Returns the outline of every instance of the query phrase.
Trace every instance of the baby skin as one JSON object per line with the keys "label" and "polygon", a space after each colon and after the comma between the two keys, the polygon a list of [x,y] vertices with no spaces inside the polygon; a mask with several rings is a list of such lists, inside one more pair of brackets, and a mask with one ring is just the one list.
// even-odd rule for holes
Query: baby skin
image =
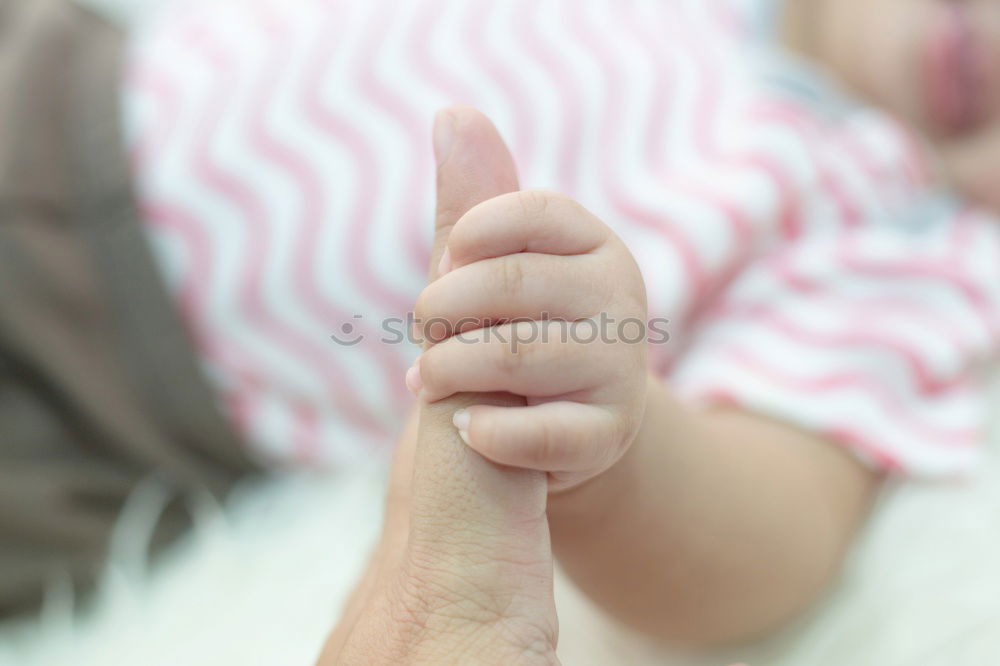
{"label": "baby skin", "polygon": [[[400,442],[382,542],[370,569],[326,651],[328,663],[368,663],[346,655],[372,654],[373,646],[395,650],[383,663],[395,663],[416,654],[471,654],[473,642],[502,662],[511,654],[534,655],[540,663],[554,663],[555,617],[551,593],[551,556],[589,597],[618,620],[653,637],[702,647],[748,640],[775,630],[810,605],[832,579],[879,486],[880,476],[817,436],[753,414],[725,408],[694,409],[674,398],[668,385],[647,371],[645,342],[611,336],[587,343],[588,335],[562,336],[561,330],[604,315],[608,321],[646,320],[643,278],[627,248],[607,226],[574,201],[553,192],[519,192],[512,159],[489,120],[474,110],[456,107],[438,114],[434,142],[440,166],[434,268],[416,311],[427,346],[406,381],[421,400],[412,424]],[[495,619],[485,624],[458,611],[467,607]],[[402,626],[417,626],[392,640]]]}
{"label": "baby skin", "polygon": [[[424,403],[438,403],[458,394],[504,393],[520,397],[517,406],[472,403],[454,412],[453,423],[469,447],[498,465],[545,472],[549,481],[548,514],[555,556],[574,582],[603,608],[632,627],[657,637],[698,644],[716,644],[748,639],[775,629],[808,606],[829,582],[872,500],[880,478],[847,454],[814,435],[755,415],[728,409],[691,409],[671,395],[670,386],[647,371],[645,341],[613,335],[587,343],[593,334],[561,335],[564,326],[587,325],[604,313],[606,321],[646,320],[646,296],[642,276],[627,247],[607,226],[574,201],[550,191],[514,191],[475,205],[448,230],[437,277],[421,295],[416,311],[430,345],[409,374],[408,383]],[[441,169],[456,168],[449,160],[502,164],[506,160],[475,153],[506,148],[474,137],[494,132],[486,119],[469,109],[452,109],[438,116],[435,136]],[[499,335],[487,335],[482,323],[497,323]],[[455,137],[462,137],[466,147],[455,153]]]}
{"label": "baby skin", "polygon": [[[443,663],[555,663],[557,628],[551,573],[554,558],[579,587],[611,616],[653,637],[694,645],[716,645],[758,638],[780,628],[815,601],[834,576],[880,485],[881,477],[824,438],[737,408],[688,406],[672,395],[669,383],[648,374],[644,344],[609,336],[586,344],[562,331],[602,318],[618,322],[646,319],[644,282],[628,250],[609,228],[575,202],[551,192],[521,192],[512,159],[490,122],[473,110],[455,108],[439,114],[434,134],[438,165],[438,215],[430,282],[416,309],[428,347],[406,380],[420,399],[395,462],[382,540],[366,576],[324,652],[324,664]],[[820,64],[860,99],[886,110],[911,127],[926,142],[936,175],[973,201],[999,209],[994,179],[1000,122],[999,69],[986,67],[1000,48],[1000,9],[989,0],[805,0],[783,4],[782,39],[790,49]],[[925,76],[922,57],[944,26],[975,26],[974,55],[961,64],[980,86],[957,89]],[[857,50],[858,36],[866,37],[872,48]]]}
{"label": "baby skin", "polygon": [[[454,187],[472,187],[468,174],[506,185],[504,193],[476,204],[438,229],[440,261],[416,311],[430,345],[407,379],[424,404],[453,409],[453,423],[467,447],[497,465],[545,473],[548,482],[547,515],[555,558],[578,586],[606,611],[633,628],[659,638],[701,646],[759,638],[782,626],[814,602],[834,576],[880,485],[882,477],[819,435],[730,407],[693,408],[676,399],[667,383],[647,373],[645,346],[619,338],[583,343],[558,331],[605,316],[615,322],[646,318],[644,282],[628,250],[609,228],[578,204],[556,193],[518,191],[509,156],[486,119],[466,108],[441,113],[435,130],[440,172],[455,174]],[[788,47],[827,67],[849,90],[908,124],[926,143],[939,177],[974,202],[1000,210],[994,177],[1000,124],[1000,69],[987,66],[1000,49],[1000,8],[987,0],[877,0],[785,2],[784,37]],[[951,90],[962,102],[944,107],[918,65],[928,40],[941,26],[957,22],[972,27],[981,90]],[[498,406],[475,399],[488,392],[515,395],[520,402]],[[857,50],[858,30],[872,31],[879,48]],[[486,336],[489,324],[497,325],[503,336]]]}

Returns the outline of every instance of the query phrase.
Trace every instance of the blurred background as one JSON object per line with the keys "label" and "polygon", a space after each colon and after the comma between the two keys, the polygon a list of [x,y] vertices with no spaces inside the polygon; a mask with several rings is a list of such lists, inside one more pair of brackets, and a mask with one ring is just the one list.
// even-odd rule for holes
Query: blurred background
{"label": "blurred background", "polygon": [[[278,465],[276,474],[261,474],[266,463],[236,459],[225,447],[232,434],[209,413],[196,411],[213,398],[194,392],[184,404],[164,406],[162,422],[191,442],[183,456],[155,453],[155,436],[140,423],[121,423],[90,439],[100,451],[117,437],[133,446],[134,460],[152,461],[170,473],[148,474],[131,462],[113,470],[94,470],[102,485],[97,490],[79,477],[90,463],[57,446],[15,451],[6,470],[0,470],[0,511],[22,534],[50,527],[58,537],[33,541],[35,569],[14,558],[12,538],[0,533],[0,559],[13,598],[28,600],[32,591],[18,588],[18,570],[29,580],[45,577],[43,598],[20,604],[0,619],[0,664],[14,666],[198,665],[293,665],[313,663],[379,533],[389,448],[375,436],[357,435],[377,452],[366,458],[344,453],[352,464],[314,470]],[[574,665],[637,664],[719,665],[739,661],[756,666],[900,666],[1000,664],[1000,467],[997,431],[985,461],[967,480],[929,483],[890,481],[844,570],[825,602],[787,631],[767,643],[698,654],[652,644],[607,620],[562,577],[557,582],[563,663]],[[168,0],[77,0],[116,28],[93,27],[136,35]],[[74,93],[106,85],[86,66],[111,57],[101,47],[76,49],[62,45],[52,55]],[[38,253],[54,252],[57,264],[74,269],[70,244],[99,242],[131,247],[128,233],[110,222],[90,239],[64,238],[58,230],[41,240]],[[122,173],[115,171],[94,183],[73,181],[58,193],[40,192],[43,203],[70,203],[85,213],[95,203],[85,190],[116,192]],[[140,337],[164,352],[154,371],[181,381],[188,369],[171,364],[172,324],[147,320],[132,324]],[[8,427],[31,433],[32,405],[6,386],[0,396],[0,447]],[[45,97],[33,111],[62,131],[78,122],[108,125],[108,107],[76,115],[52,112],[51,104],[71,104],[72,97]],[[0,39],[12,44],[26,35],[38,38],[33,16],[10,24],[14,4],[0,0]],[[90,539],[107,538],[106,557],[81,556],[64,565],[54,552],[66,542],[83,551]],[[67,412],[99,410],[119,397],[113,379],[97,386],[91,402],[66,405]],[[59,134],[25,154],[43,156],[15,171],[27,178],[69,139]],[[72,291],[56,294],[42,286],[39,297],[67,312],[78,306]],[[151,118],[142,102],[126,114],[128,132],[135,137]],[[108,332],[89,319],[66,337],[99,339]],[[66,370],[79,383],[104,371],[99,363]],[[0,359],[0,375],[18,379],[21,358]],[[29,80],[19,79],[20,89],[0,91],[1,96],[32,96],[38,88]],[[168,239],[155,249],[158,262],[168,261],[180,252]],[[392,431],[397,416],[373,414],[377,432]],[[134,165],[156,151],[156,145],[142,145],[129,156]],[[385,362],[407,365],[416,353],[407,347]],[[49,386],[35,387],[61,405],[72,400]],[[17,263],[0,238],[0,262]],[[94,514],[107,518],[107,534],[90,523]],[[42,330],[63,320],[24,320]],[[97,279],[102,269],[81,269],[82,280]],[[165,170],[162,192],[169,192],[173,165]],[[201,413],[200,420],[184,423],[177,413]],[[73,147],[102,155],[105,145]],[[65,173],[55,170],[44,180],[58,183]],[[38,442],[49,442],[51,436],[38,425]],[[501,129],[514,125],[500,113]],[[0,57],[0,69],[14,65]],[[184,294],[183,283],[168,285]]]}

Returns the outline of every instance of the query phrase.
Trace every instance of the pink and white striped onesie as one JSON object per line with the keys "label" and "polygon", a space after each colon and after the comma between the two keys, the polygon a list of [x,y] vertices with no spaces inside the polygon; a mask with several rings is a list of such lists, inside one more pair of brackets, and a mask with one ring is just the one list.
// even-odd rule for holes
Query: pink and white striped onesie
{"label": "pink and white striped onesie", "polygon": [[[748,3],[731,0],[379,0],[216,0],[184,3],[150,21],[134,39],[125,102],[137,181],[153,245],[222,404],[258,455],[275,463],[344,465],[389,447],[410,403],[402,377],[418,351],[407,344],[389,344],[415,300],[424,282],[434,204],[430,125],[435,109],[456,102],[474,105],[491,117],[511,144],[525,186],[550,188],[571,195],[613,227],[633,251],[647,279],[651,316],[671,319],[671,342],[651,349],[656,371],[681,395],[694,402],[725,401],[821,433],[877,467],[921,475],[951,475],[968,469],[980,454],[987,408],[982,372],[1000,346],[1000,228],[992,217],[934,194],[922,153],[903,129],[879,113],[809,92],[811,75],[790,77],[757,54]],[[330,334],[365,339],[353,347],[334,343]]]}

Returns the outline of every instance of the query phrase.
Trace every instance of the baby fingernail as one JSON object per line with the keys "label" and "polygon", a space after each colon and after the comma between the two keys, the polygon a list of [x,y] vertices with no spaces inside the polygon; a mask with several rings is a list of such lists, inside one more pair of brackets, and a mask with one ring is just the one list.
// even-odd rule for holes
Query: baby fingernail
{"label": "baby fingernail", "polygon": [[461,409],[456,411],[453,417],[453,424],[458,430],[459,434],[463,441],[467,444],[469,443],[469,437],[468,432],[471,421],[471,413],[466,409]]}
{"label": "baby fingernail", "polygon": [[412,367],[406,372],[405,382],[408,389],[411,392],[415,395],[419,394],[423,388],[423,384],[420,372],[420,359],[418,359]]}
{"label": "baby fingernail", "polygon": [[446,246],[441,257],[438,269],[438,273],[439,277],[446,274],[452,270],[452,262],[450,249]]}

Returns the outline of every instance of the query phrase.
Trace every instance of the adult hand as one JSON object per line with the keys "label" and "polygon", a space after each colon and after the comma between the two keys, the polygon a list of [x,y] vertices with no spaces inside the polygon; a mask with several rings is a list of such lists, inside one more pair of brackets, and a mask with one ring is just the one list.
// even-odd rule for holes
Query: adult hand
{"label": "adult hand", "polygon": [[[472,404],[523,405],[523,399],[505,395],[456,395],[438,402],[421,405],[404,434],[393,472],[383,537],[368,572],[350,602],[341,624],[331,635],[320,661],[323,666],[351,666],[369,664],[554,664],[558,629],[552,589],[553,566],[546,512],[547,481],[545,473],[498,466],[464,444],[452,422],[455,412]],[[462,215],[478,203],[519,189],[513,161],[494,127],[484,116],[469,108],[453,108],[439,113],[433,138],[438,162],[438,199],[431,281],[435,274],[450,230]]]}

